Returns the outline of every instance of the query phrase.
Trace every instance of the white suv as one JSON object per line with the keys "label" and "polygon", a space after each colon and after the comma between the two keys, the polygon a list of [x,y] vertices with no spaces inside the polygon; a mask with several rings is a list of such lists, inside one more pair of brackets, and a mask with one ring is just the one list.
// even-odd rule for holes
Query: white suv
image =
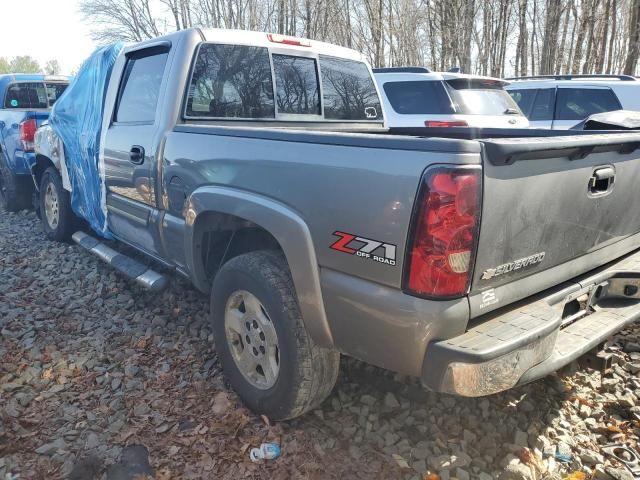
{"label": "white suv", "polygon": [[555,75],[512,78],[507,79],[511,82],[506,88],[528,118],[533,128],[560,129],[569,129],[592,114],[623,109],[628,110],[640,111],[640,82],[635,77],[626,75]]}
{"label": "white suv", "polygon": [[388,127],[463,127],[486,128],[529,128],[529,122],[503,87],[508,83],[492,77],[475,76],[449,72],[437,73],[421,67],[399,67],[395,68],[381,68],[373,70],[385,107]]}

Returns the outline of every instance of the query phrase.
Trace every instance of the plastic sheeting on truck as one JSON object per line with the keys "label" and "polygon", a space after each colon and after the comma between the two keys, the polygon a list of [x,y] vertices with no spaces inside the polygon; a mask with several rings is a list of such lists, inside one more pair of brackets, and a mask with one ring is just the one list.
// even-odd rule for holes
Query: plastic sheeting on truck
{"label": "plastic sheeting on truck", "polygon": [[49,119],[49,124],[56,135],[61,139],[64,146],[64,160],[71,187],[71,207],[76,214],[87,221],[94,231],[106,238],[112,238],[106,223],[106,213],[103,200],[104,180],[101,176],[99,164],[100,140],[105,98],[113,66],[124,44],[120,42],[98,48],[83,64],[71,84],[53,106]]}

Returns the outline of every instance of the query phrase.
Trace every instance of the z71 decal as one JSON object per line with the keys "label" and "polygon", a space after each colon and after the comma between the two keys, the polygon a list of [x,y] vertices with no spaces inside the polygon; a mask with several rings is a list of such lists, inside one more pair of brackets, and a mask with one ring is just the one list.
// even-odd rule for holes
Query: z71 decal
{"label": "z71 decal", "polygon": [[329,247],[337,251],[365,258],[392,266],[396,266],[396,245],[391,244],[339,231],[336,231],[332,234],[340,238]]}

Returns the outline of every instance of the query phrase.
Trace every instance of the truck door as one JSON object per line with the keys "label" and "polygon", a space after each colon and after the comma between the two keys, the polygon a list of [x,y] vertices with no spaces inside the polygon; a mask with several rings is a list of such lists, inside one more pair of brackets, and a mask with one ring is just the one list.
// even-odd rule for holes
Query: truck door
{"label": "truck door", "polygon": [[107,195],[108,224],[111,231],[120,239],[152,254],[158,251],[157,238],[151,225],[157,217],[157,201],[155,189],[160,135],[158,127],[157,112],[166,80],[164,74],[169,51],[169,45],[160,45],[133,51],[127,54],[112,119],[104,139],[104,160]]}

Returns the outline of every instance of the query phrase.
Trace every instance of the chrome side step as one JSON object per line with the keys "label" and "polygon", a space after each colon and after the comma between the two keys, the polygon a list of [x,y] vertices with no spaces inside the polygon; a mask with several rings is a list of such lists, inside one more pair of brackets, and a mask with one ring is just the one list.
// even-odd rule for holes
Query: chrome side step
{"label": "chrome side step", "polygon": [[135,281],[144,288],[154,292],[158,292],[166,288],[169,282],[166,276],[156,272],[139,262],[129,257],[110,248],[95,238],[80,231],[76,231],[71,238],[78,244],[104,261],[129,278]]}

